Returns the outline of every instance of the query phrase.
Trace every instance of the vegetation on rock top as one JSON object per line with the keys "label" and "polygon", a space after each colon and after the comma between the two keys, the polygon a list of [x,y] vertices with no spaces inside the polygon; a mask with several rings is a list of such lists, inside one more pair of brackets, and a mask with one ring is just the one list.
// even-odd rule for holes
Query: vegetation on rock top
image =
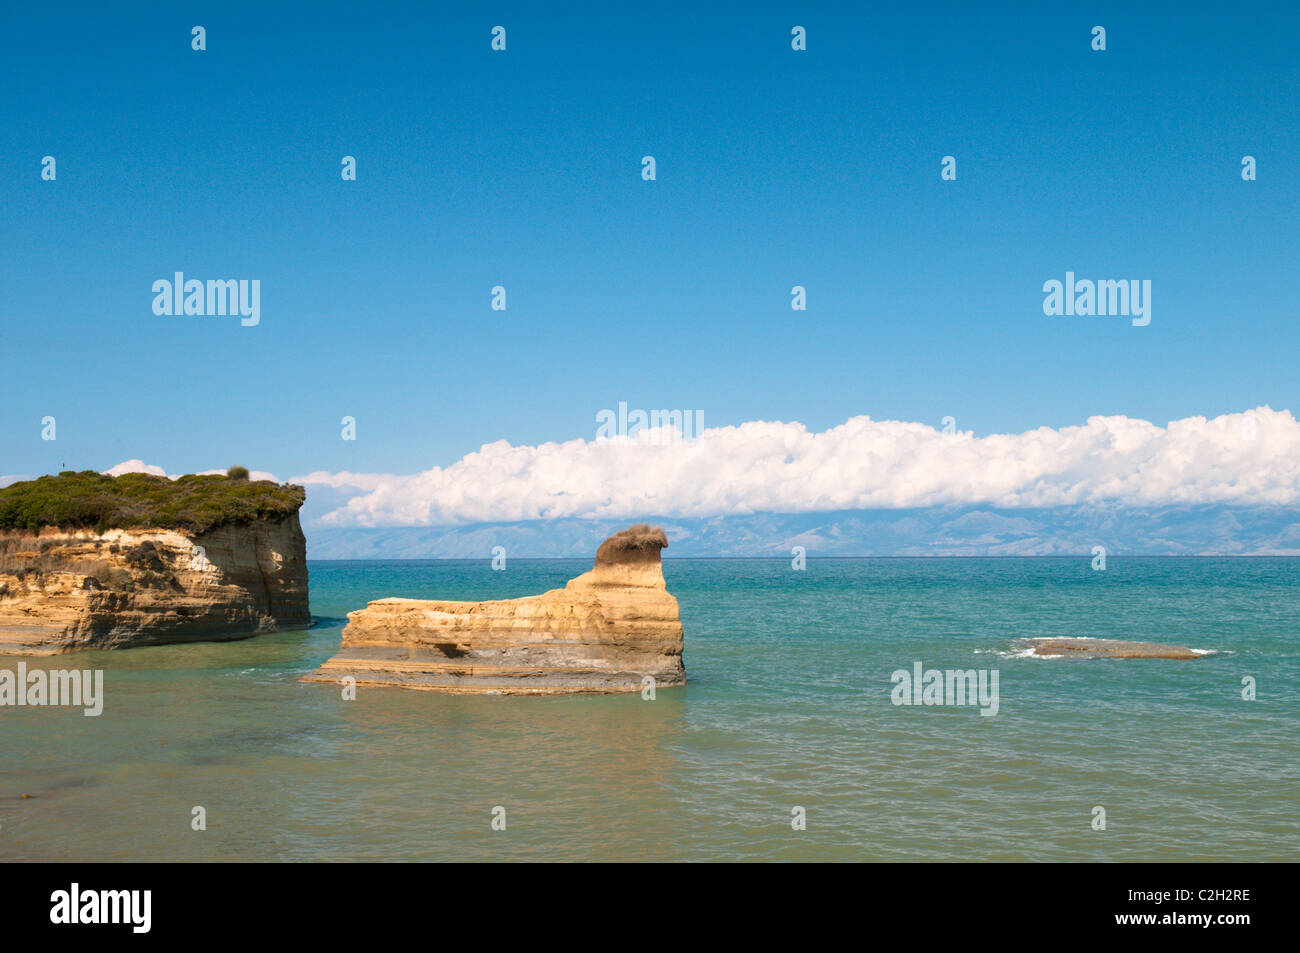
{"label": "vegetation on rock top", "polygon": [[61,472],[58,476],[46,476],[0,488],[0,529],[35,530],[48,525],[64,528],[91,528],[101,533],[110,528],[167,528],[200,534],[226,524],[246,524],[259,519],[278,520],[296,513],[304,502],[306,492],[302,486],[250,480],[246,468],[232,467],[228,475],[188,475],[173,479],[142,473],[131,473],[113,477],[90,470]]}

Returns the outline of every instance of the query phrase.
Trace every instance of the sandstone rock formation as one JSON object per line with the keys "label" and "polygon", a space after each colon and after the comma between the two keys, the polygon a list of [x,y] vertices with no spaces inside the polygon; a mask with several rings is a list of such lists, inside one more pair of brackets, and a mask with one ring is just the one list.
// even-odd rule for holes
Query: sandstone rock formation
{"label": "sandstone rock formation", "polygon": [[1192,659],[1199,658],[1203,655],[1187,647],[1144,642],[1101,639],[1071,638],[1040,638],[1032,640],[1034,654],[1042,656],[1061,656],[1083,658],[1137,658]]}
{"label": "sandstone rock formation", "polygon": [[222,525],[196,535],[175,529],[71,529],[48,526],[35,530],[0,530],[0,654],[48,655],[83,649],[105,649],[180,642],[240,639],[273,629],[305,628],[310,625],[304,538],[297,514]]}
{"label": "sandstone rock formation", "polygon": [[642,524],[613,535],[598,547],[594,569],[568,582],[566,586],[537,596],[486,602],[440,601],[388,598],[370,602],[365,609],[349,613],[340,652],[303,680],[334,682],[351,675],[361,685],[380,685],[465,693],[534,694],[631,692],[641,690],[648,675],[658,688],[685,683],[682,661],[683,636],[676,599],[666,591],[659,553],[669,544],[663,530]]}

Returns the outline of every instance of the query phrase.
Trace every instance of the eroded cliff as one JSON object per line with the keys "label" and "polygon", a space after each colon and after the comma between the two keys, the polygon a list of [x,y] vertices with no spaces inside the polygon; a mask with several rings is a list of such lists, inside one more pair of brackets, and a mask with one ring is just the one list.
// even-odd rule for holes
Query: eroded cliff
{"label": "eroded cliff", "polygon": [[[236,639],[275,629],[304,628],[310,625],[305,543],[292,495],[278,512],[263,510],[205,528],[138,526],[119,528],[50,525],[0,529],[0,654],[46,655],[85,649],[105,649],[180,642]],[[212,485],[234,500],[245,493],[240,485],[220,486]],[[202,494],[204,490],[163,488],[156,492]],[[249,496],[268,491],[256,484],[247,484]],[[49,496],[60,488],[54,481],[43,490]]]}
{"label": "eroded cliff", "polygon": [[564,588],[525,598],[482,602],[438,601],[390,598],[370,602],[365,609],[349,613],[340,652],[304,680],[336,682],[350,676],[360,683],[452,692],[515,694],[601,693],[640,691],[649,677],[657,688],[685,682],[682,660],[683,636],[676,599],[666,591],[659,554],[669,544],[663,530],[640,525],[613,535],[599,547],[592,570],[569,581]]}

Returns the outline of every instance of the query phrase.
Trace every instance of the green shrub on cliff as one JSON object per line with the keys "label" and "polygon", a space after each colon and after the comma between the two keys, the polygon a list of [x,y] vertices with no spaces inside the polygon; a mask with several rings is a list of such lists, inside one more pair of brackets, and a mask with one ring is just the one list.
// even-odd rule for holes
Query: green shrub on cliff
{"label": "green shrub on cliff", "polygon": [[175,480],[138,472],[113,477],[88,470],[68,471],[0,488],[0,529],[34,530],[44,526],[97,529],[143,527],[180,529],[197,535],[224,524],[245,524],[257,519],[279,519],[297,512],[306,496],[301,486],[229,478],[224,475],[186,475]]}

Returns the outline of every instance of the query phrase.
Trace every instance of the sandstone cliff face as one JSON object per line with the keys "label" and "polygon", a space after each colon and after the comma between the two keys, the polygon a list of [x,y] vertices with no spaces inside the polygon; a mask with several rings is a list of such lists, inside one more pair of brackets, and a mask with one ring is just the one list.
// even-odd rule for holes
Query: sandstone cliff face
{"label": "sandstone cliff face", "polygon": [[48,655],[83,649],[105,649],[180,642],[240,639],[273,629],[304,628],[310,625],[304,538],[297,514],[277,520],[260,519],[248,524],[227,524],[198,535],[163,529],[64,530],[51,527],[31,532],[8,530],[0,532],[0,654]]}
{"label": "sandstone cliff face", "polygon": [[611,536],[598,549],[594,569],[568,582],[564,588],[525,598],[484,602],[436,601],[390,598],[370,602],[366,608],[349,614],[340,652],[303,680],[335,682],[349,675],[360,684],[395,686],[449,692],[515,694],[602,693],[640,691],[646,676],[652,677],[657,688],[685,683],[682,661],[683,634],[676,599],[666,591],[659,553],[668,543],[663,530],[641,525]]}

